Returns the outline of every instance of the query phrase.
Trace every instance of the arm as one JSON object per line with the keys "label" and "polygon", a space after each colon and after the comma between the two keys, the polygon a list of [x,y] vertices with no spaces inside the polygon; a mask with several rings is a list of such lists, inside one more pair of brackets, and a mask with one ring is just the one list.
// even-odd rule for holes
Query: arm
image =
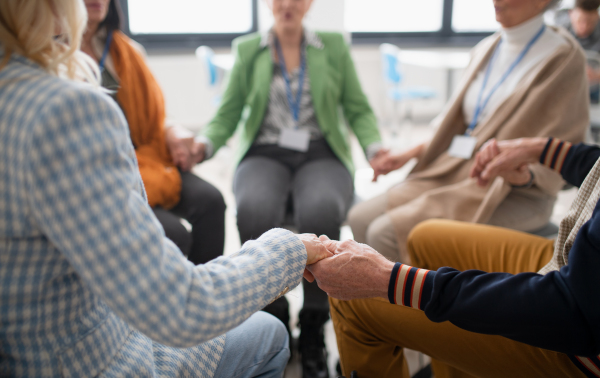
{"label": "arm", "polygon": [[144,198],[133,149],[129,140],[125,120],[116,106],[92,90],[75,90],[67,96],[58,96],[45,105],[31,137],[26,173],[32,214],[43,233],[64,256],[87,287],[107,304],[117,315],[156,342],[179,347],[189,347],[211,339],[233,328],[270,302],[286,288],[292,288],[300,282],[307,258],[307,252],[302,242],[291,233],[283,230],[272,230],[257,240],[246,243],[240,252],[226,258],[220,257],[205,265],[195,266],[188,261],[172,242],[168,240]]}
{"label": "arm", "polygon": [[476,178],[482,187],[498,176],[504,177],[511,185],[521,185],[529,181],[531,177],[527,167],[532,164],[539,163],[561,174],[564,179],[571,184],[579,187],[600,156],[600,148],[596,146],[588,146],[582,143],[574,145],[568,142],[553,138],[523,138],[513,140],[501,141],[491,140],[485,143],[476,155],[474,163],[469,176]]}
{"label": "arm", "polygon": [[544,276],[534,273],[523,273],[515,275],[504,273],[487,273],[475,270],[461,272],[451,268],[442,268],[434,272],[398,263],[390,267],[391,263],[369,247],[352,241],[340,242],[328,242],[328,246],[335,256],[321,261],[308,267],[323,290],[333,297],[345,300],[386,295],[391,303],[423,310],[428,318],[435,322],[449,321],[459,327],[472,332],[499,335],[534,346],[580,356],[597,356],[600,352],[600,331],[596,325],[600,312],[597,299],[600,295],[600,277],[597,273],[600,267],[600,216],[596,216],[582,228],[571,250],[568,266]]}

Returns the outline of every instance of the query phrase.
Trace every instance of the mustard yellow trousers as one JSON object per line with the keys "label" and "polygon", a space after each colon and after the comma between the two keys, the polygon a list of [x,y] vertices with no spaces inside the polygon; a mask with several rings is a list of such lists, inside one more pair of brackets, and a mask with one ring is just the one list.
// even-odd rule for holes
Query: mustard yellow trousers
{"label": "mustard yellow trousers", "polygon": [[[410,377],[407,364],[403,354],[404,347],[423,352],[432,357],[432,367],[436,378],[472,377],[524,378],[541,377],[586,377],[564,354],[537,348],[499,336],[484,335],[463,330],[447,322],[441,323],[431,322],[422,311],[391,304],[384,299],[372,299],[345,301],[330,299],[332,317],[335,329],[343,372],[347,378],[352,370],[357,370],[359,378]],[[553,253],[553,241],[521,232],[490,226],[443,220],[430,220],[417,225],[408,238],[408,249],[414,266],[434,270],[444,266],[449,266],[460,270],[477,269],[489,272],[537,272],[549,261]]]}

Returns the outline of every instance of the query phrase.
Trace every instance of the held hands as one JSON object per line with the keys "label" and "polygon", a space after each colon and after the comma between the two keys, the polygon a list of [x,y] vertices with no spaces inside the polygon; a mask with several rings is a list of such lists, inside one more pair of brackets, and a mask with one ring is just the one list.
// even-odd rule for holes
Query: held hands
{"label": "held hands", "polygon": [[183,171],[190,171],[193,165],[192,156],[190,152],[194,142],[193,134],[188,130],[180,126],[172,126],[165,130],[165,138],[174,164]]}
{"label": "held hands", "polygon": [[392,171],[399,169],[403,166],[413,157],[407,152],[400,153],[396,154],[392,154],[386,149],[377,153],[369,162],[374,171],[373,182],[376,182],[380,175],[385,175]]}
{"label": "held hands", "polygon": [[394,264],[369,246],[350,240],[341,242],[329,240],[324,234],[319,239],[332,255],[306,267],[317,281],[320,288],[333,298],[347,300],[360,298],[381,297],[386,298],[390,277]]}
{"label": "held hands", "polygon": [[422,144],[400,153],[393,154],[387,149],[381,149],[369,162],[374,170],[373,182],[377,181],[378,176],[387,174],[393,171],[401,168],[409,161],[413,158],[417,158],[423,151],[426,145]]}
{"label": "held hands", "polygon": [[519,139],[500,141],[495,139],[491,139],[482,146],[480,150],[476,155],[475,162],[470,171],[470,177],[477,179],[478,185],[485,186],[498,176],[502,177],[509,183],[516,186],[526,184],[531,179],[531,173],[528,168],[529,164],[537,163],[549,138],[521,138]]}
{"label": "held hands", "polygon": [[[315,234],[299,234],[295,236],[297,236],[303,243],[307,251],[307,266],[315,263],[325,258],[333,256],[333,253],[329,251],[326,247],[321,241]],[[313,275],[306,268],[303,275],[310,283],[314,281]]]}

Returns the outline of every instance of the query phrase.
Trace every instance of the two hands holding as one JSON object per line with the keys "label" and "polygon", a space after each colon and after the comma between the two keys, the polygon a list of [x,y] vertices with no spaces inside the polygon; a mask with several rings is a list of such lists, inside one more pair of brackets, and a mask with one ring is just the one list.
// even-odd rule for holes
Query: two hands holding
{"label": "two hands holding", "polygon": [[194,134],[186,128],[176,125],[167,128],[165,131],[165,138],[170,153],[173,160],[173,164],[179,168],[184,172],[190,171],[193,167],[195,165],[203,161],[205,157],[205,145],[195,139]]}
{"label": "two hands holding", "polygon": [[358,243],[352,240],[347,240],[342,242],[331,240],[324,235],[318,237],[312,233],[297,235],[305,245],[307,252],[307,266],[304,273],[304,278],[311,282],[316,280],[319,287],[331,297],[344,300],[375,297],[387,297],[388,286],[394,263],[388,260],[368,245]]}

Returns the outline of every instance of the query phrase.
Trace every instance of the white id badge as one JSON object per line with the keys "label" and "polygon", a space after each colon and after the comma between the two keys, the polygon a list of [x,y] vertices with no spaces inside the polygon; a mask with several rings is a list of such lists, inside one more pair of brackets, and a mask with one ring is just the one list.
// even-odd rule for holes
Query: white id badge
{"label": "white id badge", "polygon": [[308,150],[310,139],[310,133],[305,130],[287,129],[283,129],[280,135],[278,144],[280,147],[298,151],[302,152],[306,152]]}
{"label": "white id badge", "polygon": [[448,154],[451,156],[456,157],[464,159],[470,159],[472,156],[477,142],[476,138],[470,136],[460,135],[455,135],[448,151]]}

